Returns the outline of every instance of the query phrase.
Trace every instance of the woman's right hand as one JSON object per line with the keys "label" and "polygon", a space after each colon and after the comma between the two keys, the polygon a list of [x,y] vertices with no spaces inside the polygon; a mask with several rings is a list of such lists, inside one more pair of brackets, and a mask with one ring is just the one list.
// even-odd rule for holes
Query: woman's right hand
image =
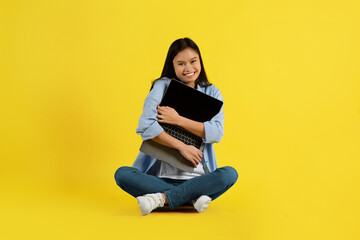
{"label": "woman's right hand", "polygon": [[179,150],[182,156],[184,157],[193,164],[194,167],[196,167],[201,161],[203,154],[200,150],[195,147],[191,145],[188,145],[184,144]]}

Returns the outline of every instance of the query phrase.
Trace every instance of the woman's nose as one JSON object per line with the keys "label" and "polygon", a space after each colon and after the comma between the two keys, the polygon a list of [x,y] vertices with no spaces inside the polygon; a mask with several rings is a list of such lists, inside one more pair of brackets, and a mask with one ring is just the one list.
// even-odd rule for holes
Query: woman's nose
{"label": "woman's nose", "polygon": [[190,64],[186,64],[185,67],[185,71],[190,70],[192,70],[192,66]]}

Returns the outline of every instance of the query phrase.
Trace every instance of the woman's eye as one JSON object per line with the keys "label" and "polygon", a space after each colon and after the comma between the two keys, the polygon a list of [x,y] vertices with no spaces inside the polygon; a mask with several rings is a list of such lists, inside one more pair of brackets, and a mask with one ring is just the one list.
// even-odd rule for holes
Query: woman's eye
{"label": "woman's eye", "polygon": [[[196,60],[192,60],[191,63],[196,62]],[[184,63],[180,63],[177,65],[184,65]]]}

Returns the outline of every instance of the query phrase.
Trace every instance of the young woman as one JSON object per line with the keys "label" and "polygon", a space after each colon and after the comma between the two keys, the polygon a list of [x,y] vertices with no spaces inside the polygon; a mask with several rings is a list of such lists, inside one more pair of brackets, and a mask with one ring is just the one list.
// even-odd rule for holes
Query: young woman
{"label": "young woman", "polygon": [[[230,166],[218,168],[214,151],[213,144],[221,141],[224,133],[224,114],[223,109],[209,121],[203,122],[198,122],[182,117],[172,108],[164,106],[158,106],[171,79],[174,78],[204,93],[223,101],[221,91],[208,81],[198,46],[190,38],[180,38],[173,42],[169,49],[161,77],[153,81],[150,92],[145,100],[142,114],[136,132],[141,135],[143,141],[150,139],[166,146],[179,150],[182,155],[195,166],[195,171],[191,173],[183,171],[141,152],[138,155],[132,167],[120,167],[115,174],[115,179],[118,186],[128,193],[137,198],[142,215],[146,215],[156,208],[161,207],[167,204],[173,209],[191,201],[198,212],[204,211],[212,200],[217,198],[231,187],[236,181],[238,176],[236,170]],[[205,143],[203,152],[191,145],[187,145],[166,133],[159,123],[166,123],[179,126],[202,138]]]}

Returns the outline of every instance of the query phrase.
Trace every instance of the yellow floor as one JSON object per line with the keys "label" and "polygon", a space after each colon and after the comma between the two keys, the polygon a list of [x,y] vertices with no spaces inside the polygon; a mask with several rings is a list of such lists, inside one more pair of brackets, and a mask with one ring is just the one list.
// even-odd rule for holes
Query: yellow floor
{"label": "yellow floor", "polygon": [[[142,216],[138,207],[136,199],[114,187],[113,191],[106,193],[100,191],[86,194],[70,193],[66,195],[47,189],[35,189],[35,193],[30,189],[19,187],[18,191],[25,191],[21,194],[14,192],[7,198],[2,200],[2,209],[3,229],[1,235],[6,237],[1,239],[129,239],[133,238],[138,239],[144,238],[149,239],[165,239],[167,235],[173,239],[182,239],[190,234],[191,238],[201,237],[205,234],[209,236],[225,237],[227,239],[236,239],[240,237],[253,238],[249,235],[251,227],[243,214],[245,205],[235,207],[235,202],[229,198],[218,199],[212,203],[206,211],[200,214],[190,207],[185,207],[172,211],[167,208],[160,209],[146,216]],[[204,232],[208,226],[212,234]]]}
{"label": "yellow floor", "polygon": [[[316,194],[299,197],[297,201],[292,196],[296,191],[287,193],[283,191],[281,196],[277,196],[279,189],[274,186],[270,189],[265,189],[266,184],[257,188],[248,188],[247,184],[240,179],[233,188],[211,203],[208,209],[200,214],[188,207],[173,211],[166,209],[153,212],[146,216],[142,216],[138,207],[136,200],[115,186],[103,189],[97,187],[93,189],[65,191],[58,189],[52,189],[39,185],[14,183],[7,188],[3,187],[6,197],[2,197],[1,202],[2,229],[0,235],[0,239],[185,239],[274,239],[286,239],[290,240],[299,239],[358,239],[359,233],[358,227],[359,215],[357,203],[353,201],[345,195],[337,199],[328,200],[321,195],[321,190]],[[333,194],[326,192],[329,197]]]}

